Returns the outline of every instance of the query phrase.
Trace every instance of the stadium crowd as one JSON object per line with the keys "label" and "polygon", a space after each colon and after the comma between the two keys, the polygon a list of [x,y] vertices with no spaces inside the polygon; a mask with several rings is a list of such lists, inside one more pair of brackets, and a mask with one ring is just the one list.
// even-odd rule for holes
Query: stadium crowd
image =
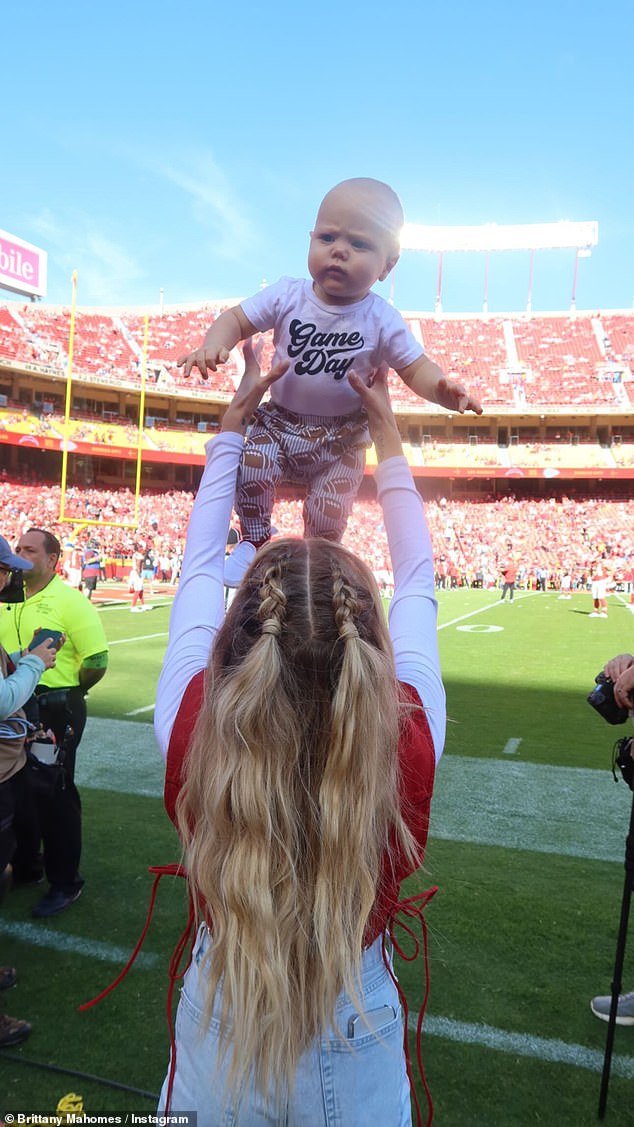
{"label": "stadium crowd", "polygon": [[[634,562],[634,501],[553,499],[531,500],[509,496],[498,500],[468,501],[440,499],[427,502],[427,511],[437,564],[438,586],[498,586],[502,567],[512,559],[518,570],[517,587],[538,588],[544,579],[547,588],[560,588],[562,576],[569,575],[572,589],[586,586],[594,560],[604,558],[613,578],[626,583]],[[19,483],[4,476],[0,481],[0,493],[6,537],[14,544],[24,530],[33,526],[51,528],[65,547],[66,564],[71,550],[95,543],[100,550],[105,578],[123,578],[135,553],[152,552],[157,580],[170,583],[177,581],[193,496],[190,491],[142,492],[136,521],[133,491],[71,487],[65,495],[64,511],[69,520],[59,523],[60,486]],[[386,586],[391,583],[387,542],[376,500],[357,500],[343,542],[362,557]],[[303,535],[301,500],[278,500],[274,512],[274,526],[281,535]]]}
{"label": "stadium crowd", "polygon": [[[630,410],[631,363],[634,355],[634,320],[630,314],[598,311],[594,314],[579,314],[446,317],[407,315],[407,321],[415,335],[446,372],[458,375],[487,405],[610,405]],[[139,386],[141,375],[145,317],[136,310],[118,308],[107,311],[77,310],[73,364],[76,372],[91,375],[92,382],[116,386]],[[176,358],[201,340],[210,323],[226,308],[221,305],[165,308],[148,315],[148,380],[164,392],[186,389],[187,396],[206,388],[226,400],[233,394],[238,374],[234,358],[205,382],[197,374],[186,380],[176,365]],[[69,308],[0,303],[0,358],[37,370],[64,372],[68,361]],[[390,377],[394,404],[406,408],[416,404],[416,398],[395,376]]]}

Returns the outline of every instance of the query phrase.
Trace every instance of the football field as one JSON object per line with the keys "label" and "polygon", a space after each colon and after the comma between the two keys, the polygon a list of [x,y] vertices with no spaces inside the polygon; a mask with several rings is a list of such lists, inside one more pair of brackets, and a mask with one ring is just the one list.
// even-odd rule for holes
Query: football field
{"label": "football field", "polygon": [[[436,884],[440,889],[428,908],[431,989],[423,1035],[423,1057],[439,1126],[539,1124],[574,1127],[595,1122],[606,1030],[590,1013],[590,996],[609,992],[623,887],[623,861],[633,793],[610,770],[612,744],[628,730],[608,726],[585,701],[606,659],[634,647],[634,618],[624,595],[610,595],[608,620],[590,618],[590,595],[516,592],[514,603],[500,604],[497,591],[439,591],[439,638],[449,717],[446,750],[438,772],[425,870],[407,882],[406,894]],[[83,897],[63,915],[42,925],[29,914],[42,889],[18,889],[7,898],[0,921],[0,962],[17,966],[19,983],[3,1000],[8,1013],[33,1021],[33,1036],[16,1050],[0,1053],[0,1113],[54,1113],[61,1098],[75,1092],[87,1114],[152,1113],[167,1063],[168,1039],[165,1012],[168,960],[187,916],[183,881],[163,879],[150,931],[135,967],[116,990],[97,1006],[81,1013],[77,1009],[118,975],[143,927],[151,886],[147,866],[179,860],[178,844],[161,806],[162,765],[151,734],[156,682],[167,637],[170,600],[159,593],[147,613],[132,616],[115,595],[100,611],[112,647],[109,674],[89,696],[90,719],[78,758],[78,777],[84,808]],[[634,1029],[617,1029],[606,1123],[622,1125],[633,1123]],[[414,1016],[425,986],[422,960],[397,964]],[[634,954],[626,955],[624,988],[634,989]]]}

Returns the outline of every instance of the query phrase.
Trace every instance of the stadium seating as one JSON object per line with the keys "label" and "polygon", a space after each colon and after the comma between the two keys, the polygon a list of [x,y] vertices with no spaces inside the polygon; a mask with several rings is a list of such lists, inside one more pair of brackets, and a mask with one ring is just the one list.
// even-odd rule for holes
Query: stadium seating
{"label": "stadium seating", "polygon": [[623,364],[632,368],[634,364],[634,315],[618,315],[602,314],[600,320],[604,335],[604,345],[607,359],[618,365]]}
{"label": "stadium seating", "polygon": [[[215,373],[210,371],[206,381],[196,370],[186,379],[177,365],[177,360],[184,354],[199,346],[207,330],[223,308],[205,306],[197,309],[169,310],[162,314],[152,315],[148,321],[148,340],[147,351],[150,379],[154,378],[157,385],[169,389],[184,388],[190,393],[206,389],[209,393],[231,397],[237,385],[238,371],[234,357]],[[121,320],[138,349],[139,356],[142,356],[145,327],[145,318],[140,315],[124,315]]]}
{"label": "stadium seating", "polygon": [[[631,390],[634,353],[634,313],[603,312],[591,314],[469,316],[405,315],[414,334],[444,370],[458,377],[483,403],[485,418],[472,425],[418,398],[393,371],[388,376],[393,403],[402,420],[407,456],[416,473],[469,480],[469,469],[483,480],[489,468],[497,477],[566,475],[628,474],[634,466]],[[201,461],[205,446],[240,378],[241,359],[236,349],[228,363],[204,380],[196,371],[186,380],[177,364],[178,357],[200,344],[209,325],[229,303],[155,309],[148,314],[146,392],[154,401],[147,409],[141,449],[164,456],[174,453],[176,462]],[[72,442],[129,450],[133,458],[139,441],[135,418],[143,363],[146,316],[140,309],[76,310],[72,371],[78,387],[69,429]],[[3,443],[59,450],[64,434],[63,383],[68,367],[70,309],[15,301],[0,304],[0,368],[5,375],[0,420]],[[265,366],[272,358],[272,334],[259,337]],[[549,414],[562,419],[561,440],[547,424]],[[33,376],[33,390],[26,395],[20,369]],[[171,475],[169,481],[191,482],[192,477]],[[100,389],[91,399],[90,384]],[[607,419],[591,421],[603,411]],[[105,388],[113,392],[104,403]],[[367,464],[375,464],[372,449]]]}
{"label": "stadium seating", "polygon": [[[453,565],[462,581],[472,583],[481,572],[494,584],[504,563],[512,555],[527,582],[537,566],[545,566],[554,584],[563,570],[569,570],[577,582],[583,585],[594,557],[604,553],[612,572],[624,567],[634,558],[634,501],[608,501],[593,499],[532,500],[508,497],[501,500],[463,501],[439,500],[426,502],[436,561],[441,570]],[[84,542],[96,536],[107,559],[124,561],[139,547],[151,542],[158,554],[179,560],[182,555],[184,536],[193,500],[192,492],[143,492],[140,499],[138,527],[134,526],[134,497],[130,490],[69,489],[65,501],[65,512],[77,522],[57,524],[60,506],[60,487],[11,481],[5,474],[0,479],[0,501],[3,511],[3,533],[12,543],[26,527],[33,525],[53,528],[62,541]],[[364,557],[379,577],[389,580],[389,559],[386,536],[377,501],[358,500],[354,507],[343,542]],[[275,506],[273,522],[281,535],[303,535],[301,500],[280,499]],[[86,518],[133,523],[131,527],[81,526]]]}
{"label": "stadium seating", "polygon": [[537,442],[530,444],[514,444],[508,451],[508,464],[520,467],[535,467],[546,468],[550,467],[567,468],[612,468],[616,465],[610,450],[604,449],[597,444],[585,443],[579,445],[563,444],[550,444]]}
{"label": "stadium seating", "polygon": [[488,404],[513,404],[512,386],[506,373],[510,365],[502,321],[498,319],[485,319],[421,318],[418,322],[421,338],[426,351],[440,366],[444,371],[458,376],[472,392]]}
{"label": "stadium seating", "polygon": [[[599,406],[630,408],[628,389],[634,357],[634,315],[603,313],[591,315],[514,316],[510,318],[407,316],[412,331],[442,368],[460,378],[490,409],[518,406]],[[150,313],[148,320],[147,381],[161,391],[226,400],[234,391],[240,370],[235,354],[227,364],[205,382],[196,372],[186,380],[175,363],[180,356],[200,344],[207,328],[227,303],[186,308],[172,307]],[[113,386],[139,384],[142,366],[145,316],[140,310],[76,311],[73,357],[73,372]],[[0,362],[67,371],[70,315],[69,309],[13,302],[0,306]],[[390,387],[396,408],[404,412],[421,406],[421,401],[391,372]],[[271,335],[265,333],[263,359],[268,362],[272,354]]]}
{"label": "stadium seating", "polygon": [[519,367],[523,370],[521,381],[526,404],[595,405],[622,404],[621,387],[604,378],[605,353],[600,344],[602,334],[600,318],[583,317],[562,318],[544,317],[513,320],[513,334],[516,342]]}
{"label": "stadium seating", "polygon": [[26,344],[22,329],[7,307],[0,306],[0,355],[6,360],[17,360],[25,354]]}

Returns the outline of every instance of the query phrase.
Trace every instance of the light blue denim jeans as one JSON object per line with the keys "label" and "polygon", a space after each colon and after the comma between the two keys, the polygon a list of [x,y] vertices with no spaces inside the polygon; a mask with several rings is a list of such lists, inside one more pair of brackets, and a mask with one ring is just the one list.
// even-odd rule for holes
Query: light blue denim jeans
{"label": "light blue denim jeans", "polygon": [[[211,939],[204,925],[198,933],[191,966],[185,975],[176,1017],[176,1068],[169,1112],[197,1111],[197,1127],[389,1127],[411,1127],[410,1088],[405,1065],[402,1019],[398,993],[383,962],[381,937],[364,953],[362,965],[362,997],[366,1015],[390,1006],[381,1025],[373,1032],[358,1022],[354,1038],[346,1038],[350,1022],[359,1013],[344,993],[337,1002],[336,1021],[345,1038],[330,1029],[301,1058],[293,1090],[275,1107],[251,1086],[237,1107],[227,1100],[224,1088],[227,1063],[217,1070],[218,1024],[215,1015],[204,1033],[201,1026],[204,1003],[204,971],[199,971],[200,961]],[[159,1102],[159,1114],[164,1114],[167,1089],[166,1077]]]}

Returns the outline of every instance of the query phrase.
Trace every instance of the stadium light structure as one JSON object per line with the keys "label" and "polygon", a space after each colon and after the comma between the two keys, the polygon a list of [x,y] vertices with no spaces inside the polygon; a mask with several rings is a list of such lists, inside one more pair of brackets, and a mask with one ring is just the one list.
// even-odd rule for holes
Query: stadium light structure
{"label": "stadium light structure", "polygon": [[478,226],[429,226],[406,223],[401,231],[401,249],[438,254],[438,266],[436,296],[436,312],[442,312],[442,275],[444,254],[451,252],[484,252],[486,257],[483,311],[488,311],[488,283],[489,257],[492,252],[529,250],[530,260],[527,312],[531,312],[534,255],[537,250],[552,249],[575,249],[575,261],[571,306],[573,312],[576,306],[576,288],[579,258],[589,256],[593,247],[598,244],[598,221],[561,221],[552,223],[530,224],[486,224]]}

